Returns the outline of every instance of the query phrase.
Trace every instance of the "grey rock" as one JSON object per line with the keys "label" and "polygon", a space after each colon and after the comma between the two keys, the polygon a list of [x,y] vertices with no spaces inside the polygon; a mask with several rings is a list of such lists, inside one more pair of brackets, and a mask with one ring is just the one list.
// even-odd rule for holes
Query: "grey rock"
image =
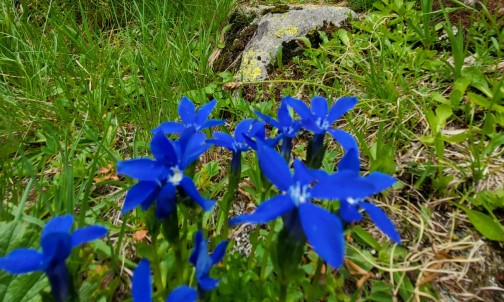
{"label": "grey rock", "polygon": [[[306,35],[310,32],[320,28],[326,23],[338,26],[343,22],[347,20],[350,15],[354,19],[357,14],[345,7],[308,5],[296,6],[284,13],[268,13],[254,20],[257,25],[257,30],[243,51],[240,68],[236,76],[237,80],[248,81],[253,81],[267,78],[267,67],[271,64],[272,58],[275,58],[282,44]],[[248,13],[254,13],[259,16],[268,7],[264,6],[260,6],[254,11],[248,11]]]}

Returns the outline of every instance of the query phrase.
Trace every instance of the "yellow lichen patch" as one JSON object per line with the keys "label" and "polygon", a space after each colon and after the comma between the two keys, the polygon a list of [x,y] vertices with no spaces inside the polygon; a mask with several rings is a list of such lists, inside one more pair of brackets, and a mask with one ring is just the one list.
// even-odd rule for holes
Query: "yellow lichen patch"
{"label": "yellow lichen patch", "polygon": [[298,34],[299,28],[295,26],[292,27],[284,29],[280,29],[275,33],[277,37],[281,38],[282,37],[286,36],[290,37],[294,36]]}
{"label": "yellow lichen patch", "polygon": [[257,54],[252,50],[250,50],[243,54],[243,58],[241,71],[240,76],[244,81],[252,81],[258,79],[262,74],[262,70],[259,66],[259,61],[256,59],[258,54]]}

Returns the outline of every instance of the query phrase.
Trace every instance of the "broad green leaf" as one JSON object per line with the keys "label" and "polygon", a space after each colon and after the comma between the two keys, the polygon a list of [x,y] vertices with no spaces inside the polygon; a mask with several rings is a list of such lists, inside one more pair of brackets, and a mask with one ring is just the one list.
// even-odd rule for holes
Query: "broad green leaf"
{"label": "broad green leaf", "polygon": [[348,36],[348,32],[346,30],[342,29],[338,29],[337,34],[340,39],[345,46],[350,46],[350,40]]}
{"label": "broad green leaf", "polygon": [[475,210],[473,210],[461,205],[457,205],[464,210],[468,217],[470,221],[474,226],[482,235],[491,240],[500,241],[504,241],[504,228],[501,224],[497,222],[490,216]]}
{"label": "broad green leaf", "polygon": [[491,108],[497,111],[497,112],[504,113],[504,106],[499,105],[491,102],[491,101],[484,97],[480,95],[473,93],[469,92],[467,95],[470,101],[478,105],[487,109]]}
{"label": "broad green leaf", "polygon": [[462,77],[457,79],[454,84],[454,88],[450,95],[450,101],[452,106],[457,107],[460,103],[464,95],[467,88],[471,82],[470,78],[464,74]]}
{"label": "broad green leaf", "polygon": [[376,250],[380,250],[380,246],[378,242],[365,230],[360,226],[356,225],[357,226],[352,227],[351,231],[356,237],[356,239],[359,239],[371,247]]}
{"label": "broad green leaf", "polygon": [[436,133],[438,133],[446,124],[447,119],[453,114],[452,108],[448,105],[444,104],[442,104],[436,108],[437,125],[436,126]]}
{"label": "broad green leaf", "polygon": [[466,140],[468,136],[468,132],[466,131],[453,135],[442,135],[442,140],[447,142],[455,144],[456,143],[460,143]]}

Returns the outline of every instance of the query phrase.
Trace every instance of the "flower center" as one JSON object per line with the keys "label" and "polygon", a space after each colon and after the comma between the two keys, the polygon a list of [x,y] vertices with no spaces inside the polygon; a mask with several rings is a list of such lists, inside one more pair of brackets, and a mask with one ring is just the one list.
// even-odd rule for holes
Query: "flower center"
{"label": "flower center", "polygon": [[351,205],[355,205],[361,201],[360,199],[356,199],[349,197],[346,201]]}
{"label": "flower center", "polygon": [[173,174],[168,178],[168,182],[172,183],[174,186],[178,186],[182,180],[184,175],[183,176],[183,171],[180,170],[178,166],[175,166],[170,168]]}
{"label": "flower center", "polygon": [[316,124],[320,129],[324,130],[328,130],[330,125],[329,126],[329,122],[325,119],[319,118],[316,120]]}
{"label": "flower center", "polygon": [[248,149],[248,145],[245,143],[237,142],[233,142],[232,147],[234,152],[242,151],[246,151]]}
{"label": "flower center", "polygon": [[307,185],[301,185],[298,180],[295,185],[290,186],[288,190],[288,194],[295,204],[297,206],[308,201],[311,195],[309,191],[310,187]]}

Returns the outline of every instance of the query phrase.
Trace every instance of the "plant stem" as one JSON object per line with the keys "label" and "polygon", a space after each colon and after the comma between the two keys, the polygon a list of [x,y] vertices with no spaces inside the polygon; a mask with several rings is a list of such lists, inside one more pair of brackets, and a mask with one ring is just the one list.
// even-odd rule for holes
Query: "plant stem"
{"label": "plant stem", "polygon": [[272,248],[272,243],[275,232],[274,231],[277,221],[278,220],[275,220],[271,223],[270,228],[270,232],[269,232],[265,246],[269,247],[264,250],[262,262],[261,266],[260,279],[264,281],[266,277],[266,269],[270,252],[271,246]]}

